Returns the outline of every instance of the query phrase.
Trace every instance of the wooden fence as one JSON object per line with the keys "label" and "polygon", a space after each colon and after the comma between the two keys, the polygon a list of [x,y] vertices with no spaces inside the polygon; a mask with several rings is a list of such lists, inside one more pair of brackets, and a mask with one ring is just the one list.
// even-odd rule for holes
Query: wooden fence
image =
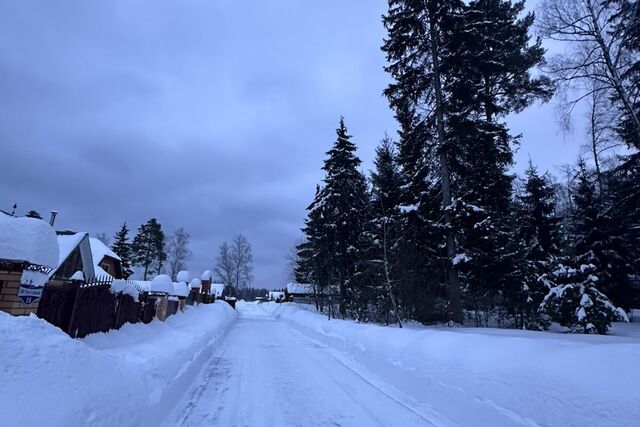
{"label": "wooden fence", "polygon": [[112,329],[118,329],[126,323],[151,322],[155,316],[156,298],[148,298],[147,292],[140,292],[139,301],[135,301],[133,297],[122,293],[114,294],[110,290],[112,279],[108,277],[100,277],[84,282],[73,281],[69,282],[56,282],[50,283],[45,287],[38,307],[37,316],[60,328],[72,337],[82,338],[89,334],[99,332],[106,332]]}

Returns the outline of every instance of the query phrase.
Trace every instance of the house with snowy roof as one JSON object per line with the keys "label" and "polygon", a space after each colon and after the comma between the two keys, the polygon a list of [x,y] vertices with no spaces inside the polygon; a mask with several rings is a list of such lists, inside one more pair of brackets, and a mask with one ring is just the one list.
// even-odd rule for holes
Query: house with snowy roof
{"label": "house with snowy roof", "polygon": [[81,271],[87,280],[96,276],[90,242],[89,234],[85,232],[61,231],[57,231],[57,238],[59,249],[59,257],[57,265],[52,271],[49,276],[52,282],[64,282],[69,280],[76,272]]}
{"label": "house with snowy roof", "polygon": [[89,239],[95,275],[98,276],[105,276],[117,279],[123,279],[122,261],[120,257],[116,254],[106,245],[101,240],[91,237]]}

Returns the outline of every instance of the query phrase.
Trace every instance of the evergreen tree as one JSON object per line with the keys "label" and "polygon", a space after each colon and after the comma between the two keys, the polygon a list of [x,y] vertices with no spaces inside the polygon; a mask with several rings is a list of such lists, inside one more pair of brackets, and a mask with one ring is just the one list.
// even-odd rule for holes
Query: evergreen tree
{"label": "evergreen tree", "polygon": [[517,195],[515,202],[516,212],[517,242],[520,246],[516,265],[518,278],[521,285],[519,289],[515,287],[505,294],[506,304],[511,306],[518,327],[537,330],[544,329],[549,325],[547,319],[539,313],[538,308],[548,290],[538,278],[548,272],[553,258],[560,253],[557,245],[559,221],[555,214],[555,190],[547,175],[540,175],[530,160],[521,194]]}
{"label": "evergreen tree", "polygon": [[125,221],[118,232],[114,236],[114,242],[111,248],[113,252],[121,258],[123,279],[126,279],[134,273],[131,269],[131,246],[128,235],[129,231]]}
{"label": "evergreen tree", "polygon": [[144,267],[143,280],[147,280],[149,274],[158,274],[162,269],[163,264],[166,260],[165,245],[165,236],[159,223],[156,218],[152,218],[144,224],[140,226],[136,235],[133,240],[131,247],[132,263]]}
{"label": "evergreen tree", "polygon": [[375,311],[371,314],[367,313],[367,317],[371,317],[375,320],[389,324],[392,320],[402,326],[397,299],[397,262],[398,242],[400,234],[400,218],[401,178],[395,158],[395,151],[392,141],[386,136],[376,150],[375,169],[371,174],[371,194],[365,230],[361,235],[359,262],[355,279],[361,283],[360,288],[366,290],[368,301],[375,302]]}
{"label": "evergreen tree", "polygon": [[597,191],[593,178],[587,169],[585,163],[580,161],[576,187],[574,193],[573,233],[576,261],[581,264],[593,266],[598,279],[597,288],[613,300],[615,304],[626,309],[630,308],[633,291],[630,281],[630,275],[634,272],[632,259],[620,227],[612,219],[609,207],[604,196]]}
{"label": "evergreen tree", "polygon": [[541,279],[550,289],[539,308],[540,312],[544,315],[577,333],[606,334],[611,322],[615,320],[629,321],[623,309],[616,308],[606,295],[599,291],[596,287],[598,279],[593,265],[584,264],[577,266],[564,265],[563,260],[559,260],[550,273],[543,275]]}
{"label": "evergreen tree", "polygon": [[29,210],[26,214],[25,216],[30,218],[41,219],[42,219],[42,217],[37,211],[33,210]]}
{"label": "evergreen tree", "polygon": [[328,151],[324,165],[325,177],[312,204],[308,208],[309,214],[304,231],[312,253],[305,259],[311,259],[312,277],[325,286],[338,285],[340,290],[340,314],[346,315],[347,306],[361,302],[354,300],[353,295],[358,295],[359,291],[352,280],[357,262],[358,247],[360,236],[364,228],[362,215],[368,204],[365,178],[358,169],[362,161],[355,155],[356,147],[351,141],[342,117],[337,130],[337,139],[332,149]]}

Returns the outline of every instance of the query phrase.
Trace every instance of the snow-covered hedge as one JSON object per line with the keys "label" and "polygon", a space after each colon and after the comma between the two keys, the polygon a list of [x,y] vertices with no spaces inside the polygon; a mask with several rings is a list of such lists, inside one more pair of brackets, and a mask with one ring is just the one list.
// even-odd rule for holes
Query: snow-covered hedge
{"label": "snow-covered hedge", "polygon": [[218,341],[226,332],[236,318],[236,312],[226,304],[211,304],[188,308],[182,315],[169,317],[165,322],[155,320],[149,324],[125,324],[120,330],[90,335],[82,340],[72,339],[59,329],[36,317],[12,317],[0,311],[0,398],[3,420],[15,426],[43,425],[50,426],[155,426],[161,423],[188,388],[206,360],[211,357]]}
{"label": "snow-covered hedge", "polygon": [[435,412],[441,414],[459,425],[472,426],[537,425],[567,427],[636,425],[640,417],[640,396],[635,385],[640,384],[638,360],[640,353],[640,340],[636,338],[511,330],[464,328],[430,328],[400,329],[340,320],[328,320],[323,316],[295,305],[269,303],[258,306],[284,320],[314,340],[334,351],[337,357],[353,360],[385,382],[431,406]]}

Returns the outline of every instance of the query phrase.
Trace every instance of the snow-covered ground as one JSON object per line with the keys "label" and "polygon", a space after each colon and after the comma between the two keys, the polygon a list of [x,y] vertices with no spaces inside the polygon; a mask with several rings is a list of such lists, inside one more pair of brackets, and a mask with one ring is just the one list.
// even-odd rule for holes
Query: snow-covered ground
{"label": "snow-covered ground", "polygon": [[493,426],[563,426],[598,427],[636,425],[640,417],[639,373],[640,341],[634,324],[613,327],[616,336],[591,336],[507,330],[464,328],[391,328],[330,319],[292,303],[238,303],[239,318],[227,304],[202,305],[158,323],[125,325],[120,331],[92,335],[82,340],[72,340],[56,328],[34,317],[16,318],[0,313],[0,407],[10,426],[46,425],[51,426],[110,425],[127,426],[185,425],[254,426]]}
{"label": "snow-covered ground", "polygon": [[71,339],[59,329],[36,317],[12,317],[0,311],[0,409],[2,413],[0,425],[15,426],[157,426],[173,408],[191,384],[203,365],[212,355],[217,344],[236,319],[236,312],[224,303],[187,307],[185,312],[169,317],[165,323],[155,320],[149,324],[126,324],[120,330],[91,335],[83,340]]}
{"label": "snow-covered ground", "polygon": [[200,379],[169,419],[166,425],[225,425],[276,426],[282,425],[401,426],[411,425],[462,426],[607,426],[636,425],[640,417],[640,395],[636,392],[640,379],[640,339],[623,336],[590,336],[507,330],[461,328],[457,329],[400,329],[332,320],[291,304],[241,304],[237,305],[242,317],[230,333],[223,347],[202,373]]}

